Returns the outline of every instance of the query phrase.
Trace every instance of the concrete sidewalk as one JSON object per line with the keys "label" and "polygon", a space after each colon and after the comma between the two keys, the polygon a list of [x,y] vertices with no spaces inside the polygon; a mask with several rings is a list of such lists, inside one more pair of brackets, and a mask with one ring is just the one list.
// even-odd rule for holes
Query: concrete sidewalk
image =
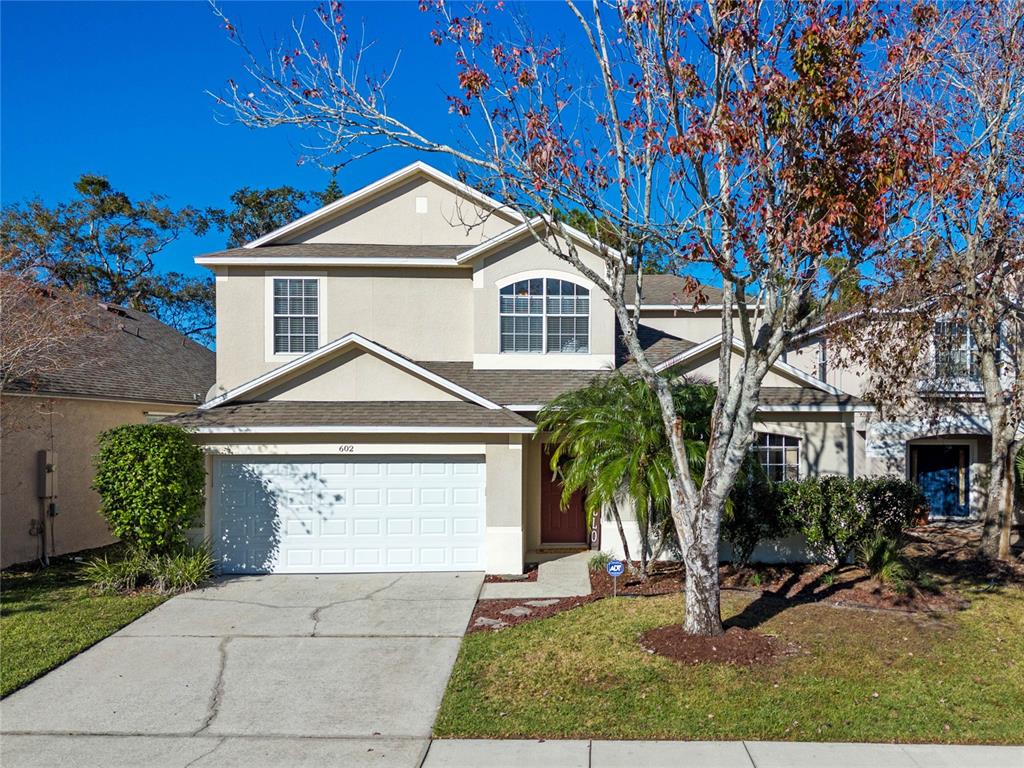
{"label": "concrete sidewalk", "polygon": [[623,741],[433,740],[421,768],[520,768],[537,765],[561,768],[620,768],[624,766],[642,766],[646,768],[1024,768],[1024,747],[773,742],[711,742]]}

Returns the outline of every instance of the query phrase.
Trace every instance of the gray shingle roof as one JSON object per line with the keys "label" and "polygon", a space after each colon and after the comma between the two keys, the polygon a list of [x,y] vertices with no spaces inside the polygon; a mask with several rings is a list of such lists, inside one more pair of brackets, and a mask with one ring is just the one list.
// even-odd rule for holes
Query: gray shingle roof
{"label": "gray shingle roof", "polygon": [[760,404],[771,406],[810,406],[825,405],[864,406],[869,405],[864,400],[849,394],[837,395],[819,390],[795,386],[793,387],[763,387],[761,393]]}
{"label": "gray shingle roof", "polygon": [[489,409],[468,402],[392,401],[363,402],[271,401],[229,404],[206,410],[195,410],[165,418],[163,422],[187,428],[212,427],[245,428],[272,427],[382,427],[521,428],[534,426],[530,421],[510,411]]}
{"label": "gray shingle roof", "polygon": [[42,372],[28,381],[11,381],[6,386],[9,391],[181,404],[201,403],[215,380],[215,353],[144,312],[99,302],[88,318],[90,330],[76,340],[61,369]]}
{"label": "gray shingle roof", "polygon": [[369,259],[388,258],[437,258],[450,259],[454,262],[456,256],[469,248],[464,245],[403,245],[328,243],[298,243],[294,244],[260,246],[255,248],[236,248],[205,254],[199,258],[220,257],[271,258],[284,257],[311,258],[365,258]]}
{"label": "gray shingle roof", "polygon": [[[671,274],[645,274],[643,280],[643,304],[648,305],[677,305],[682,309],[691,308],[699,297],[687,289],[687,280],[683,277]],[[702,284],[700,291],[704,295],[700,299],[700,305],[716,305],[722,302],[722,289]],[[635,301],[636,289],[636,277],[631,275],[626,277],[625,294],[626,302],[631,304]]]}

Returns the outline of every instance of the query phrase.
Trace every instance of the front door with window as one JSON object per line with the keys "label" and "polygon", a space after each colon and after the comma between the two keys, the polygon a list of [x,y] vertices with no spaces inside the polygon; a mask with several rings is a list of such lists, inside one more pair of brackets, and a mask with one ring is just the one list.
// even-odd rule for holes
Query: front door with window
{"label": "front door with window", "polygon": [[585,516],[582,493],[578,492],[573,495],[567,507],[563,508],[561,504],[562,485],[551,469],[549,456],[545,452],[542,456],[541,467],[541,544],[586,544],[588,540],[588,533]]}
{"label": "front door with window", "polygon": [[965,444],[947,445],[919,445],[910,447],[914,480],[919,484],[929,504],[931,518],[969,516],[969,489],[970,477],[969,446]]}

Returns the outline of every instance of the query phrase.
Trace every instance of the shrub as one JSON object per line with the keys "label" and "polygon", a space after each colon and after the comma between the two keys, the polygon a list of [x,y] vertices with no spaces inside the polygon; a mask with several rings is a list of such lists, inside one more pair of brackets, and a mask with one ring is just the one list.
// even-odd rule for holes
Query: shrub
{"label": "shrub", "polygon": [[741,566],[747,566],[759,542],[786,537],[794,531],[794,525],[782,500],[778,486],[767,478],[758,466],[738,481],[731,495],[722,522],[722,537],[732,545],[734,563]]}
{"label": "shrub", "polygon": [[146,581],[146,556],[137,550],[129,550],[125,557],[111,560],[105,555],[88,562],[83,566],[82,573],[84,578],[100,591],[106,593],[124,593],[133,592]]}
{"label": "shrub", "polygon": [[912,573],[902,554],[903,542],[901,538],[891,538],[879,529],[858,546],[857,562],[875,579],[900,591],[911,577]]}
{"label": "shrub", "polygon": [[839,564],[861,545],[878,533],[890,539],[897,539],[914,520],[925,503],[922,493],[916,485],[895,477],[865,478],[853,480],[837,475],[782,482],[778,487],[785,517],[793,521],[796,527],[804,536],[811,552],[826,562]]}
{"label": "shrub", "polygon": [[167,554],[185,546],[187,529],[200,519],[203,509],[205,472],[203,454],[186,432],[173,426],[156,424],[138,424],[118,427],[102,433],[99,438],[100,449],[93,486],[102,498],[101,511],[114,534],[131,548],[150,554]]}
{"label": "shrub", "polygon": [[194,549],[185,547],[175,553],[148,555],[140,550],[129,548],[123,558],[110,560],[107,556],[93,560],[83,565],[82,576],[99,590],[108,593],[127,593],[146,587],[161,593],[169,594],[191,590],[210,578],[214,563],[209,550],[205,547]]}
{"label": "shrub", "polygon": [[603,551],[599,551],[590,557],[588,563],[590,571],[603,571],[611,561],[613,559],[611,554]]}
{"label": "shrub", "polygon": [[165,593],[175,593],[191,590],[210,578],[213,570],[214,562],[208,547],[201,547],[196,549],[186,549],[173,554],[152,556],[148,560],[146,568],[148,577],[156,590]]}

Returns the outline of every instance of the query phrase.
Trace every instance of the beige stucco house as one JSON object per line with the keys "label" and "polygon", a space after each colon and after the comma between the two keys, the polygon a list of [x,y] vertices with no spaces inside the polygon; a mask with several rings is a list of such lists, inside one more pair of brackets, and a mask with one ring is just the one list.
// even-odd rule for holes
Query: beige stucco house
{"label": "beige stucco house", "polygon": [[[201,407],[168,420],[192,429],[208,454],[207,535],[224,572],[311,572],[448,570],[520,573],[525,562],[592,542],[579,504],[564,511],[531,418],[550,398],[631,363],[621,349],[613,311],[596,286],[533,239],[526,223],[499,202],[422,163],[415,163],[245,246],[197,258],[217,275],[217,381]],[[789,363],[780,362],[766,379],[757,450],[775,477],[831,472],[851,476],[864,471],[864,438],[856,419],[871,408],[857,398]],[[651,359],[667,371],[713,376],[720,349],[714,295],[699,312],[689,312],[682,279],[662,274],[646,279],[642,335]],[[603,266],[586,235],[576,234],[577,243],[596,270]]]}
{"label": "beige stucco house", "polygon": [[48,365],[29,377],[6,382],[0,400],[0,567],[105,545],[114,541],[99,511],[100,499],[91,488],[98,433],[118,425],[154,421],[200,404],[214,379],[214,353],[145,313],[110,304],[95,303],[83,317],[75,320],[88,326],[75,332],[74,342],[63,349],[59,366]]}

